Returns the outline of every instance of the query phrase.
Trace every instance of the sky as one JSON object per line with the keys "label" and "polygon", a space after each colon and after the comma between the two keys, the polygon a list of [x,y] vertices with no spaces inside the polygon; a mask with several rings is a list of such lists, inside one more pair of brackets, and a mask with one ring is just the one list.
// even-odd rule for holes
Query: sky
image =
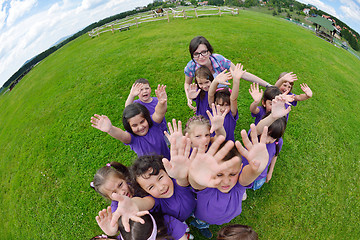
{"label": "sky", "polygon": [[[125,11],[132,10],[136,7],[146,5],[153,2],[153,0],[0,0],[0,87],[28,60],[49,48],[61,38],[72,35],[89,25],[95,22],[105,18]],[[320,9],[336,17],[360,33],[360,0],[300,0],[300,2],[314,5]]]}
{"label": "sky", "polygon": [[74,34],[91,24],[105,18],[125,11],[132,10],[139,6],[146,6],[154,0],[0,0],[0,87],[28,60],[48,49],[60,39]]}

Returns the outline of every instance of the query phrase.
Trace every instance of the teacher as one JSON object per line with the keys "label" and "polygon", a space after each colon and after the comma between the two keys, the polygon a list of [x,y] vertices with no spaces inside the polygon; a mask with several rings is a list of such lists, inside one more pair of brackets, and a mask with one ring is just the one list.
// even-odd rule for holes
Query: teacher
{"label": "teacher", "polygon": [[[188,91],[190,84],[194,81],[195,71],[201,66],[206,66],[211,72],[215,78],[217,75],[225,70],[235,69],[235,65],[229,60],[219,54],[214,54],[213,49],[211,45],[205,37],[201,36],[197,36],[191,40],[189,46],[189,50],[192,60],[189,61],[184,70],[185,75],[185,79],[184,88],[186,94],[188,105],[191,109],[196,109],[192,104],[192,100],[188,96]],[[252,82],[257,83],[262,86],[267,87],[272,85],[262,79],[248,72],[245,72],[242,77],[242,79]]]}

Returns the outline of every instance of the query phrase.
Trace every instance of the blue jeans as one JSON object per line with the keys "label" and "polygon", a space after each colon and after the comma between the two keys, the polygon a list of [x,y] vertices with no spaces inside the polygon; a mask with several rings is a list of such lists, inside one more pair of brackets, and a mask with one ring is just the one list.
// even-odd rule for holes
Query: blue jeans
{"label": "blue jeans", "polygon": [[255,180],[251,189],[255,190],[254,191],[261,188],[266,181],[266,177],[263,178],[258,180]]}

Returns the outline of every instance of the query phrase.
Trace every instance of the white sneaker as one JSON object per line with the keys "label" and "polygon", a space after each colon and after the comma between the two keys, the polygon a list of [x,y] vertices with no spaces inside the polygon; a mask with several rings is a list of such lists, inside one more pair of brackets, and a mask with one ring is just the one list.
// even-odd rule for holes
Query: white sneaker
{"label": "white sneaker", "polygon": [[242,201],[244,201],[248,198],[247,197],[246,189],[242,197]]}

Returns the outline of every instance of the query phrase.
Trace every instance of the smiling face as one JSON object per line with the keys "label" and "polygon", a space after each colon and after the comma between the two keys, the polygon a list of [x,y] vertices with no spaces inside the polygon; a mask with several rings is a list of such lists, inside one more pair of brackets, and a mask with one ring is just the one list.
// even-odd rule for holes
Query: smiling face
{"label": "smiling face", "polygon": [[189,131],[188,137],[190,138],[192,148],[197,147],[195,148],[199,148],[199,146],[205,146],[206,151],[208,149],[211,137],[210,133],[210,129],[208,125],[206,124],[199,124],[195,123],[190,126]]}
{"label": "smiling face", "polygon": [[211,84],[211,81],[207,79],[203,78],[196,77],[196,80],[198,84],[199,88],[206,92],[208,92]]}
{"label": "smiling face", "polygon": [[217,178],[219,178],[222,180],[221,181],[217,188],[220,191],[224,193],[228,193],[236,184],[238,182],[240,170],[241,170],[241,166],[240,164],[236,164],[236,165],[221,172],[217,174]]}
{"label": "smiling face", "polygon": [[149,170],[143,175],[136,177],[136,181],[141,187],[144,190],[155,198],[169,198],[173,195],[174,191],[174,187],[173,182],[166,172],[165,171],[161,169],[157,175],[151,175],[149,174],[153,172],[153,168],[149,168]]}
{"label": "smiling face", "polygon": [[210,51],[209,53],[208,49],[205,44],[200,44],[193,54],[193,57],[195,61],[199,64],[203,66],[211,64],[210,59]]}
{"label": "smiling face", "polygon": [[109,197],[112,201],[111,197],[112,193],[116,193],[120,195],[124,195],[131,198],[132,196],[131,192],[127,183],[126,180],[123,179],[118,177],[113,174],[111,174],[106,180],[104,184],[101,187],[101,191],[104,195]]}
{"label": "smiling face", "polygon": [[151,94],[151,86],[150,88],[149,84],[143,84],[142,88],[141,89],[140,94],[138,95],[140,100],[145,103],[148,103],[152,101]]}
{"label": "smiling face", "polygon": [[144,136],[148,133],[149,127],[149,125],[147,121],[143,116],[142,114],[139,114],[127,120],[134,134],[138,135],[139,136]]}
{"label": "smiling face", "polygon": [[289,90],[290,92],[292,88],[292,86],[289,82],[285,82],[279,87],[281,88],[279,88],[282,93],[283,93]]}

